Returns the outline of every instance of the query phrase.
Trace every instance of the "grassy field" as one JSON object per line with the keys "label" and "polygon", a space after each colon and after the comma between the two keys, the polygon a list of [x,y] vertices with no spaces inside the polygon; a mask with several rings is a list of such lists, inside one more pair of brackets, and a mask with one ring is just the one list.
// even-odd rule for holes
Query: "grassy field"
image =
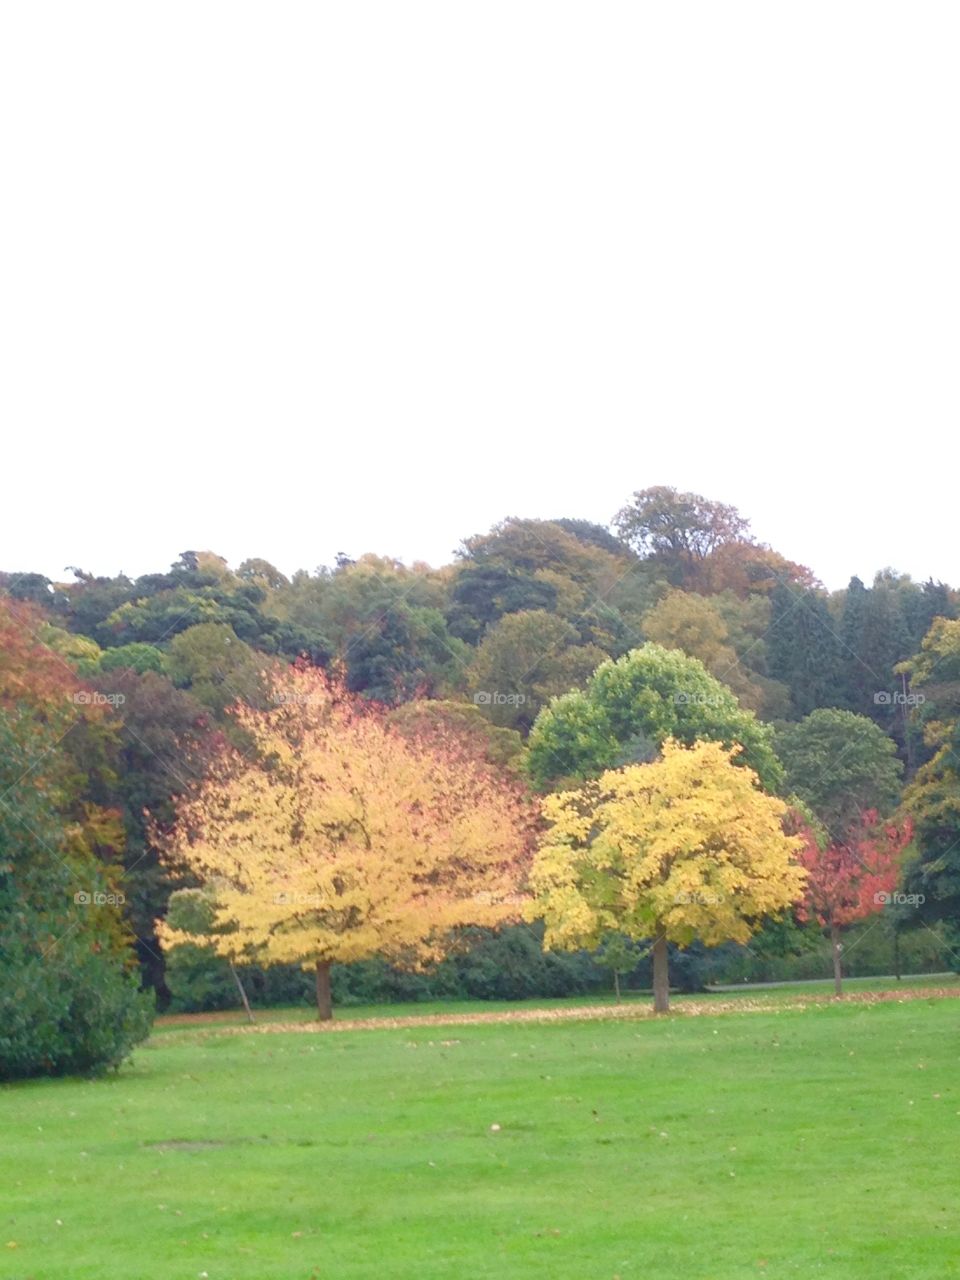
{"label": "grassy field", "polygon": [[[461,1013],[511,1012],[523,1010],[608,1006],[616,1013],[616,1003],[613,994],[593,994],[583,996],[506,1001],[433,1000],[391,1005],[365,1005],[337,1006],[334,1017],[339,1020],[391,1019],[399,1016],[425,1016]],[[844,989],[847,994],[932,988],[960,987],[960,974],[945,974],[908,976],[899,982],[883,978],[844,979]],[[833,979],[797,982],[743,987],[744,999],[761,999],[765,1002],[795,1002],[801,996],[833,997]],[[204,1014],[176,1014],[161,1016],[155,1024],[156,1033],[199,1025],[246,1026],[248,1019],[241,1009]],[[286,1023],[313,1023],[317,1017],[313,1005],[304,1005],[253,1010],[257,1024]],[[621,1004],[629,1007],[650,1005],[651,992],[623,992]],[[704,996],[671,995],[672,1003],[681,1010],[688,1003],[703,1004]],[[716,997],[719,1003],[737,997],[737,990],[726,989]]]}
{"label": "grassy field", "polygon": [[578,1021],[345,1031],[337,1034],[237,1034],[219,1026],[165,1027],[115,1076],[97,1082],[36,1081],[1,1089],[0,1275],[15,1280],[298,1280],[480,1278],[718,1280],[762,1276],[903,1278],[947,1276],[960,1253],[956,1192],[960,1163],[960,1000],[923,998],[903,1003],[805,1005],[784,989],[775,1010],[642,1020]]}

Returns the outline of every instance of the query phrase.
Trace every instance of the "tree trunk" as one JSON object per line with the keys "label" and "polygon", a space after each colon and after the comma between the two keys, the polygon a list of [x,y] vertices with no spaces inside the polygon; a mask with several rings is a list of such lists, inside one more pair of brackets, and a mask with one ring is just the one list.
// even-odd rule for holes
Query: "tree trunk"
{"label": "tree trunk", "polygon": [[330,976],[331,965],[329,961],[318,961],[316,965],[316,998],[318,1014],[318,1020],[323,1021],[332,1020],[333,1016]]}
{"label": "tree trunk", "polygon": [[653,963],[653,981],[654,1009],[655,1013],[665,1013],[669,1011],[669,985],[667,940],[663,932],[658,932],[652,951]]}
{"label": "tree trunk", "polygon": [[832,947],[833,967],[835,986],[835,996],[842,996],[842,973],[841,956],[842,948],[840,938],[840,928],[835,924],[831,924],[830,933]]}
{"label": "tree trunk", "polygon": [[255,1019],[250,1006],[246,992],[239,974],[232,962],[229,967],[237,985],[242,1002],[248,1018],[249,1022],[253,1023]]}
{"label": "tree trunk", "polygon": [[141,969],[142,989],[154,988],[157,1011],[163,1013],[169,1006],[173,995],[165,980],[165,959],[160,942],[154,933],[147,937],[137,939],[135,946]]}
{"label": "tree trunk", "polygon": [[614,980],[616,1002],[619,1004],[621,1002],[620,979],[619,971],[614,970],[613,974]]}

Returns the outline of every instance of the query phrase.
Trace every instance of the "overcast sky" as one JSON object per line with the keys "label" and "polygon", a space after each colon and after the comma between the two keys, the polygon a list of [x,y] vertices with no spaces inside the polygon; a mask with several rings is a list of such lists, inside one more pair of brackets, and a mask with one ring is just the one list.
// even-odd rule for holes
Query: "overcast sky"
{"label": "overcast sky", "polygon": [[102,573],[162,570],[185,548],[267,558],[287,572],[367,550],[442,563],[464,537],[512,514],[609,519],[634,489],[662,482],[737,504],[760,539],[812,567],[832,588],[887,565],[960,583],[957,526],[960,317],[960,11],[955,4],[595,3],[285,3],[49,4],[4,5],[0,23],[2,412],[4,480],[0,512],[0,568],[62,575],[67,564]]}

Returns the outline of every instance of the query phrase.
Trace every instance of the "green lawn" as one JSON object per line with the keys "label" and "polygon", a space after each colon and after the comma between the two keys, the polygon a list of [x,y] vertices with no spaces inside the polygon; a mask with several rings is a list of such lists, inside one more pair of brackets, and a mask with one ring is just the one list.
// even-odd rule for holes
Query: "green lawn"
{"label": "green lawn", "polygon": [[894,1279],[948,1276],[960,1255],[956,1200],[960,1158],[960,1001],[924,999],[902,1004],[797,1006],[785,994],[779,1011],[642,1020],[380,1029],[325,1035],[286,1033],[231,1035],[214,1028],[164,1029],[116,1076],[98,1082],[36,1081],[1,1089],[0,1275],[15,1280],[309,1280],[481,1278],[716,1280],[760,1276]]}
{"label": "green lawn", "polygon": [[[388,1005],[353,1005],[335,1007],[335,1017],[339,1020],[348,1020],[472,1012],[479,1013],[608,1005],[613,1008],[616,1003],[613,994],[593,994],[583,996],[506,1001],[435,1000]],[[790,983],[749,985],[742,988],[743,998],[768,1002],[795,1002],[798,997],[811,996],[833,997],[834,986],[832,978]],[[899,982],[883,978],[852,978],[843,980],[845,993],[943,988],[960,985],[960,974],[944,974],[906,976]],[[157,1035],[195,1025],[245,1026],[248,1020],[241,1009],[207,1014],[174,1014],[161,1017],[156,1024]],[[316,1020],[315,1006],[304,1004],[297,1006],[277,1007],[253,1010],[257,1023],[296,1022],[310,1023]],[[622,1004],[647,1006],[652,1002],[650,991],[624,991]],[[671,1001],[679,1006],[691,1001],[701,1004],[712,997],[699,994],[688,996],[672,994]],[[742,989],[727,988],[715,995],[716,1000],[726,1003],[738,997]]]}

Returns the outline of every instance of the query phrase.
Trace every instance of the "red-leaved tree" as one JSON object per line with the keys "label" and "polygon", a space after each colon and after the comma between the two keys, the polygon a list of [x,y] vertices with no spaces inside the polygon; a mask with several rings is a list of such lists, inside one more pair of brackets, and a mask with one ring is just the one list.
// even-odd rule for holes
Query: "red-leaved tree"
{"label": "red-leaved tree", "polygon": [[881,821],[875,809],[863,813],[859,824],[843,842],[816,833],[808,823],[798,818],[797,827],[806,842],[798,857],[808,873],[805,895],[797,914],[804,920],[815,918],[831,938],[836,995],[842,995],[841,929],[880,911],[891,902],[899,877],[901,856],[912,835],[910,824],[897,825]]}

